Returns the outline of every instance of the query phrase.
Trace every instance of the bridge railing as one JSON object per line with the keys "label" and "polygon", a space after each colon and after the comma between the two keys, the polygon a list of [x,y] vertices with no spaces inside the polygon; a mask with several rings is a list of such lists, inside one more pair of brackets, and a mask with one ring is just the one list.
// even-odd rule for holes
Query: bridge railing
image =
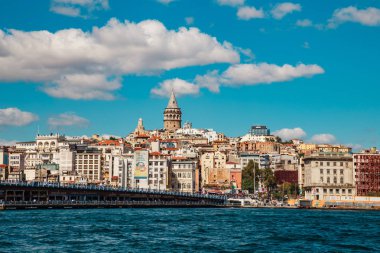
{"label": "bridge railing", "polygon": [[142,188],[128,188],[97,185],[70,184],[59,183],[45,182],[34,182],[12,181],[0,181],[0,185],[7,186],[35,187],[54,188],[74,189],[87,190],[110,191],[134,193],[156,194],[163,195],[168,195],[186,197],[198,198],[209,199],[222,200],[226,200],[226,196],[222,196],[205,194],[193,193],[179,192],[175,192],[167,190],[146,189]]}
{"label": "bridge railing", "polygon": [[171,201],[138,201],[134,200],[122,201],[58,201],[54,200],[52,201],[1,201],[0,206],[30,207],[47,206],[136,206],[140,205],[151,206],[187,206],[185,205],[192,206],[224,206],[224,203],[204,202],[178,201],[179,200]]}

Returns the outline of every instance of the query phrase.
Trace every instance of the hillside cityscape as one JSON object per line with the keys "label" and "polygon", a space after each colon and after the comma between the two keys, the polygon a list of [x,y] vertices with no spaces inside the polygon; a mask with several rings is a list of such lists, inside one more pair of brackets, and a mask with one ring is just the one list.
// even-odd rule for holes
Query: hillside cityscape
{"label": "hillside cityscape", "polygon": [[106,138],[96,134],[90,137],[69,137],[59,134],[37,135],[33,141],[17,142],[15,146],[1,146],[0,151],[0,181],[44,182],[51,183],[112,186],[127,189],[143,189],[189,193],[198,193],[237,196],[249,196],[269,202],[273,200],[290,201],[296,199],[304,199],[314,201],[354,201],[364,196],[380,196],[380,152],[374,147],[354,153],[351,147],[340,145],[305,143],[298,138],[283,142],[279,136],[271,135],[269,127],[262,125],[254,125],[249,132],[243,136],[232,138],[211,129],[195,129],[190,122],[182,123],[182,113],[173,90],[163,114],[163,129],[145,130],[142,117],[138,121],[135,130],[123,138],[110,137]]}

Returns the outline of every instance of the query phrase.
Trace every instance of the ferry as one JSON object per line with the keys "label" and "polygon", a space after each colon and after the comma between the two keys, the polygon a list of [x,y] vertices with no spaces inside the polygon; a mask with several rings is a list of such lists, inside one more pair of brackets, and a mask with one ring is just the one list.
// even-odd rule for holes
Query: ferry
{"label": "ferry", "polygon": [[258,205],[257,201],[249,198],[230,198],[228,199],[227,200],[227,206],[239,207],[250,206],[256,206]]}

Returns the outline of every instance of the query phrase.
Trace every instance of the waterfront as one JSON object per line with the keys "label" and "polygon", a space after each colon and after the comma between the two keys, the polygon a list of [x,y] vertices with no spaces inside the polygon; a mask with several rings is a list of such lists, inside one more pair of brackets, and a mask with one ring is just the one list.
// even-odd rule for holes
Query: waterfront
{"label": "waterfront", "polygon": [[82,209],[80,210],[44,210],[10,211],[0,212],[0,241],[1,247],[0,252],[24,252],[28,251],[43,252],[94,252],[98,251],[117,252],[188,252],[192,251],[203,252],[245,252],[260,251],[264,252],[273,251],[303,251],[308,250],[319,251],[380,251],[380,240],[378,236],[380,224],[380,213],[372,211],[289,210],[285,209]]}

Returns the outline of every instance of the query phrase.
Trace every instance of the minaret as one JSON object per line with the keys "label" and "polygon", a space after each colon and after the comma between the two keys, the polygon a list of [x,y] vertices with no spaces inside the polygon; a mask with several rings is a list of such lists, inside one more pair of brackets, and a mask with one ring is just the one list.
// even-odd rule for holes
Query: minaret
{"label": "minaret", "polygon": [[164,129],[170,131],[174,131],[180,128],[181,128],[181,118],[182,114],[181,110],[178,106],[175,95],[173,89],[167,106],[164,112]]}

